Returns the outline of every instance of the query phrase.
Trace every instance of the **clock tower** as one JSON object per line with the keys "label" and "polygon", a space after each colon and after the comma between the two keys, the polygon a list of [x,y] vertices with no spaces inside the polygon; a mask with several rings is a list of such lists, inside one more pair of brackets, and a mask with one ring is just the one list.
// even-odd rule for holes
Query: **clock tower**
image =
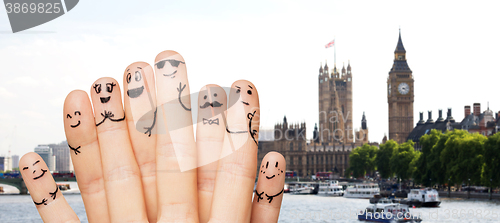
{"label": "clock tower", "polygon": [[407,63],[406,56],[406,51],[403,45],[401,37],[401,32],[399,32],[399,39],[394,54],[395,56],[393,66],[389,72],[389,75],[387,79],[387,92],[389,117],[389,139],[395,140],[396,142],[401,143],[405,142],[409,134],[413,128],[413,113],[414,91],[414,80],[412,74],[412,72]]}

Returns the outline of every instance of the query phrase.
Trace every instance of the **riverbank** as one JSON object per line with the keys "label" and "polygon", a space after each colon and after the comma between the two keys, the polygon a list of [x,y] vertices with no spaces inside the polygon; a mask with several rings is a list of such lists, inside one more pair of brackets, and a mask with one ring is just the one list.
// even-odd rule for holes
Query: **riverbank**
{"label": "riverbank", "polygon": [[[482,199],[489,200],[490,196],[489,193],[481,193],[471,192],[469,196],[467,191],[454,192],[450,192],[449,196],[448,193],[448,191],[438,191],[439,193],[440,198],[449,198],[447,197],[454,198],[461,198],[466,199],[470,196],[471,199]],[[500,200],[500,194],[498,193],[494,193],[491,195],[491,199]]]}

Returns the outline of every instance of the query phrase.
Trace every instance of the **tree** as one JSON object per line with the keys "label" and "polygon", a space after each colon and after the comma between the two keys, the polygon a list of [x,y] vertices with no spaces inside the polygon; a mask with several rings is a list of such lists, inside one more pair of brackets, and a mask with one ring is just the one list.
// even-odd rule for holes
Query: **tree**
{"label": "tree", "polygon": [[414,162],[415,168],[412,175],[413,178],[416,183],[424,184],[426,186],[430,186],[438,180],[433,176],[432,177],[433,169],[432,162],[434,157],[432,153],[432,148],[436,145],[440,138],[443,134],[438,130],[432,129],[430,134],[423,135],[420,139],[420,143],[422,150],[421,154],[418,159]]}
{"label": "tree", "polygon": [[455,130],[449,133],[450,134],[441,153],[440,159],[446,167],[446,177],[443,179],[451,179],[450,182],[455,183],[463,183],[480,184],[481,180],[481,173],[483,166],[484,143],[488,140],[486,137],[477,133],[471,134],[464,130]]}
{"label": "tree", "polygon": [[421,161],[420,157],[423,156],[421,152],[419,151],[415,151],[414,156],[410,163],[409,164],[408,175],[410,176],[414,176],[418,169],[418,163],[420,159]]}
{"label": "tree", "polygon": [[484,145],[484,149],[482,179],[483,185],[488,185],[491,187],[496,187],[500,186],[500,133],[496,133],[495,135],[491,136],[487,140]]}
{"label": "tree", "polygon": [[353,171],[353,176],[356,177],[364,176],[365,174],[375,170],[375,159],[377,150],[377,146],[370,146],[369,144],[365,144],[362,146],[354,149],[349,156],[349,171]]}
{"label": "tree", "polygon": [[394,173],[391,169],[390,165],[390,161],[394,151],[398,146],[397,142],[393,140],[388,140],[385,144],[381,144],[379,149],[377,152],[375,160],[376,166],[381,178],[388,178],[393,177]]}
{"label": "tree", "polygon": [[410,164],[414,158],[415,157],[414,142],[411,140],[399,145],[396,150],[395,149],[392,158],[391,156],[390,164],[391,168],[398,177],[400,180],[404,180],[408,179],[411,175],[410,174]]}

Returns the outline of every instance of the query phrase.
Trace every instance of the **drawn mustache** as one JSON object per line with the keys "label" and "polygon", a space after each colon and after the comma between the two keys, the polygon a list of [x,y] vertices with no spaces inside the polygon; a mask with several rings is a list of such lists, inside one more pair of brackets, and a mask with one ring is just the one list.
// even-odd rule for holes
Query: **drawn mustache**
{"label": "drawn mustache", "polygon": [[206,108],[210,106],[213,107],[220,107],[224,104],[222,104],[217,101],[212,102],[214,103],[207,102],[201,106],[200,107],[201,109]]}

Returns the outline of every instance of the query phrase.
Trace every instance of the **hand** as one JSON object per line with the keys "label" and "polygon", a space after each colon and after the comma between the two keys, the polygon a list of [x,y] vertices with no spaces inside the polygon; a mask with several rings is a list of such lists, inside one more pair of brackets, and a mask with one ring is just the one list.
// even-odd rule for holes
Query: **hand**
{"label": "hand", "polygon": [[[259,103],[258,92],[252,83],[242,80],[234,82],[230,90],[229,104],[224,89],[216,85],[207,85],[201,89],[198,102],[198,122],[195,142],[192,125],[189,89],[185,61],[179,54],[173,51],[164,51],[155,58],[154,70],[149,64],[142,62],[133,63],[124,71],[124,108],[117,80],[110,78],[100,78],[91,86],[91,96],[93,108],[85,91],[76,90],[67,95],[64,106],[64,123],[67,140],[70,147],[74,168],[89,222],[277,222],[282,201],[286,164],[282,155],[275,152],[268,153],[263,159],[255,196],[252,198],[257,167],[257,156],[259,121]],[[55,183],[41,157],[35,153],[27,153],[20,161],[22,176],[37,208],[44,222],[79,222],[78,218],[67,203]]]}

